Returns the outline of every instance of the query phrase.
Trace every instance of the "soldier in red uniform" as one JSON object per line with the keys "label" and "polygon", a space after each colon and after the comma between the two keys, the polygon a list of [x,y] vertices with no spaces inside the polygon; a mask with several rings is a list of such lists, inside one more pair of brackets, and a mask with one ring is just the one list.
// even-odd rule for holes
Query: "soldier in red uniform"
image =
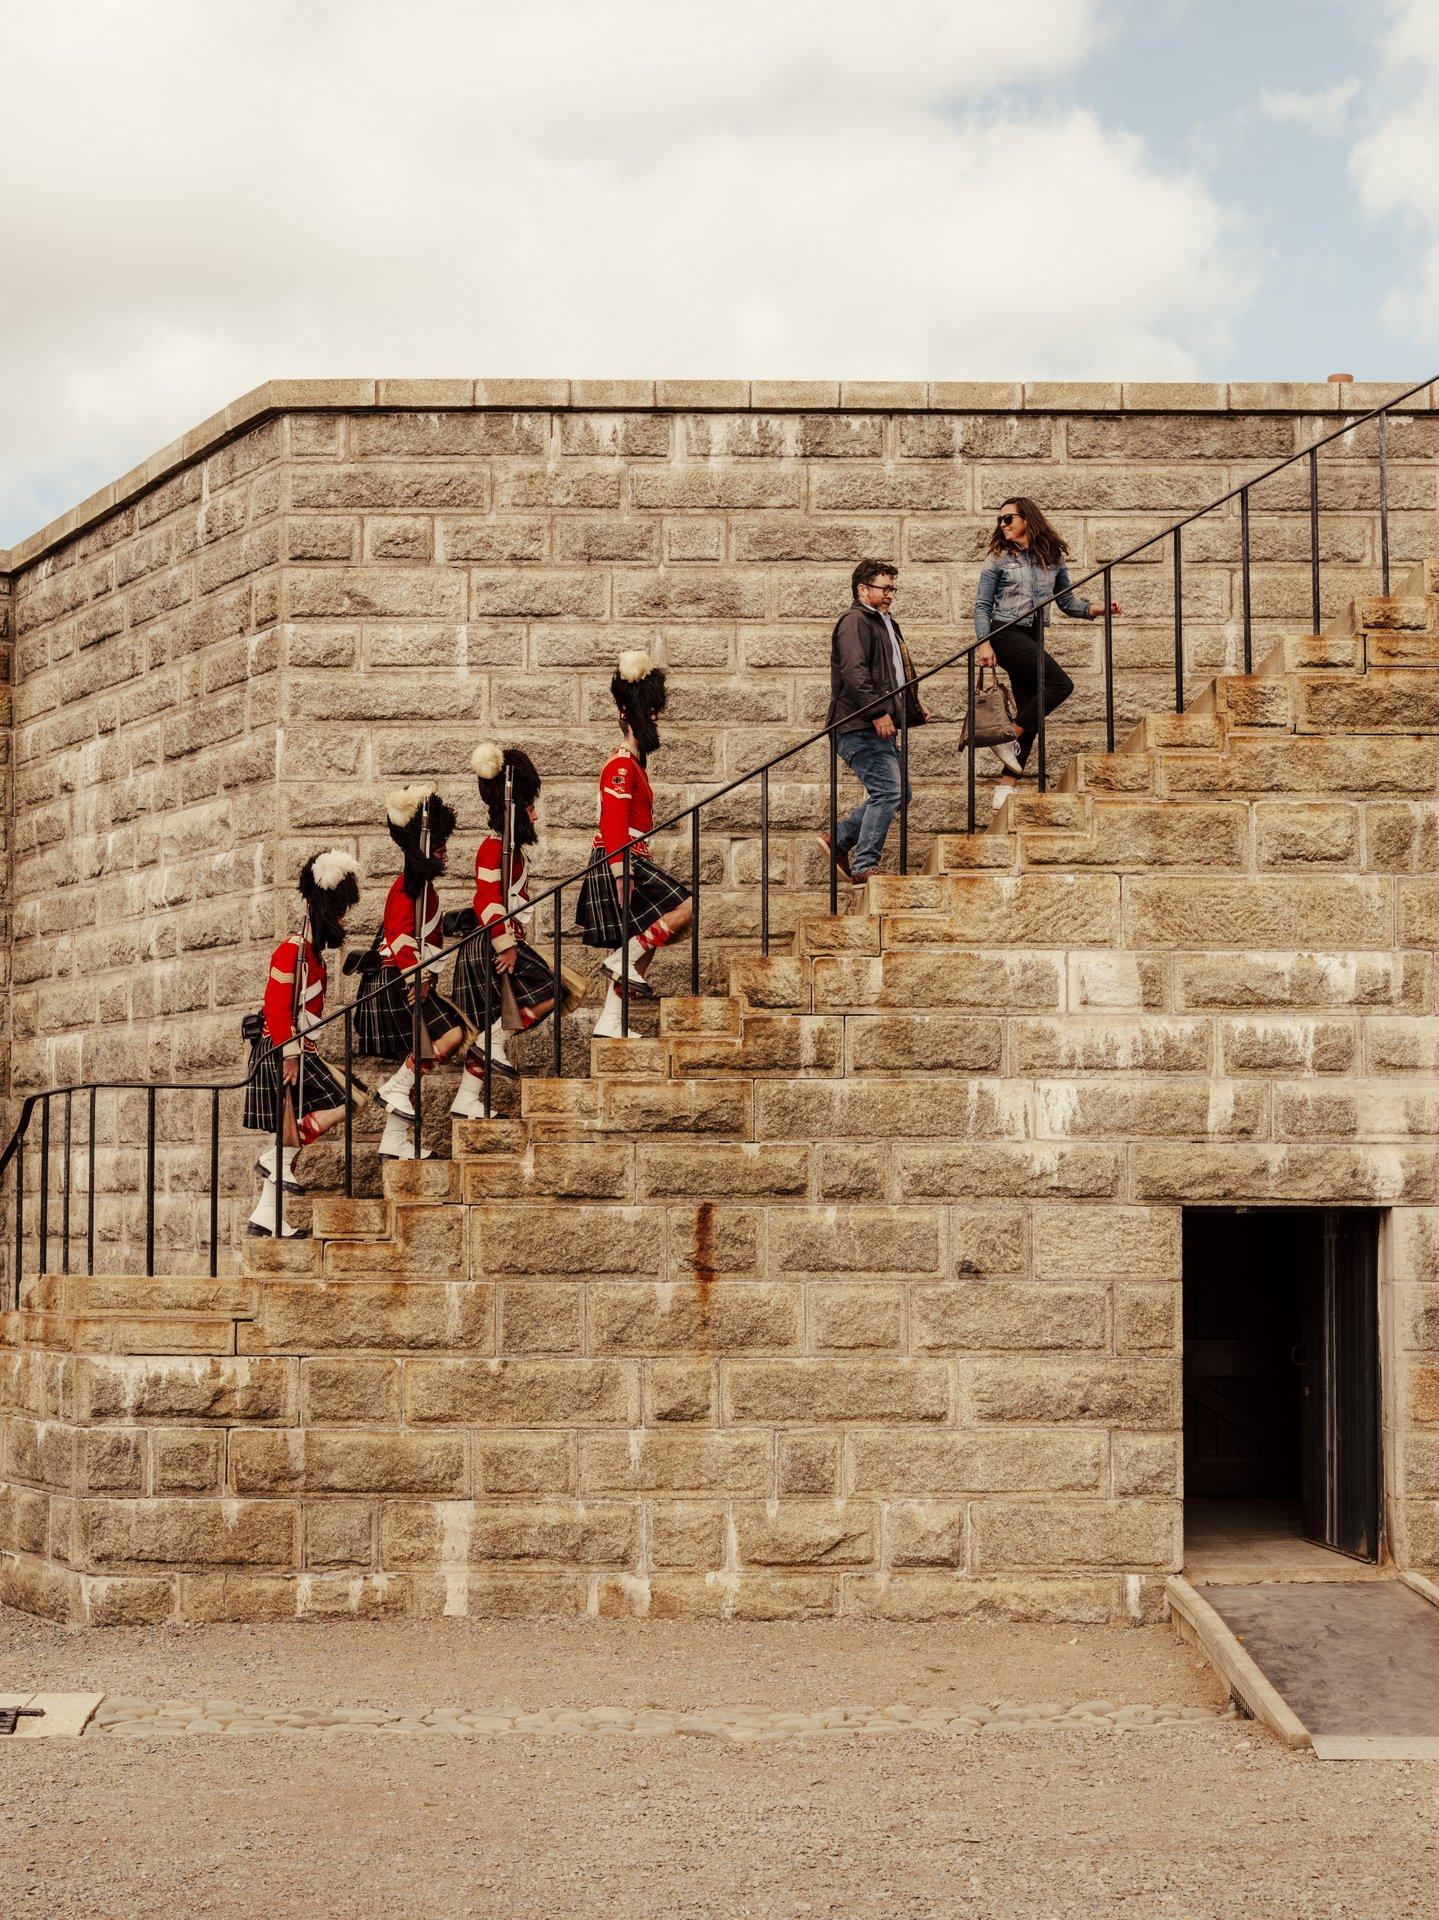
{"label": "soldier in red uniform", "polygon": [[[277,1178],[289,1193],[306,1191],[293,1169],[300,1150],[344,1119],[346,1090],[305,1034],[323,1014],[327,981],[324,953],[343,944],[345,914],[359,901],[358,868],[352,856],[340,850],[330,850],[309,858],[299,873],[298,889],[306,904],[300,932],[283,940],[273,952],[260,1015],[249,1025],[254,1034],[243,1126],[269,1136],[255,1163],[264,1183],[247,1228],[252,1236],[274,1236],[277,1212]],[[275,1140],[281,1098],[284,1102],[282,1160],[277,1168]],[[283,1237],[298,1237],[302,1230],[285,1220]]]}
{"label": "soldier in red uniform", "polygon": [[[421,1050],[425,1064],[446,1058],[464,1043],[467,1031],[463,1016],[450,999],[440,993],[434,971],[407,980],[406,971],[442,949],[441,908],[434,882],[447,866],[447,848],[456,824],[455,813],[437,794],[422,786],[395,791],[387,799],[389,833],[404,855],[403,870],[389,888],[382,925],[369,955],[379,961],[375,970],[361,966],[361,998],[356,1018],[358,1048],[364,1054],[402,1064],[375,1092],[389,1112],[379,1151],[381,1160],[413,1157],[415,1062],[412,1051],[414,991],[419,986]],[[379,993],[369,992],[378,981]]]}
{"label": "soldier in red uniform", "polygon": [[[541,778],[526,752],[487,742],[476,748],[471,760],[490,827],[476,851],[473,911],[467,918],[472,926],[494,929],[491,942],[475,937],[460,948],[453,978],[453,999],[479,1037],[470,1044],[451,1114],[463,1118],[488,1118],[483,1099],[484,1029],[491,1026],[491,1072],[513,1078],[517,1071],[504,1049],[503,1034],[527,1030],[552,1014],[557,1000],[553,969],[526,937],[531,880],[524,849],[537,843],[536,819]],[[507,835],[505,820],[506,773],[512,812]],[[561,1012],[568,1011],[572,1002],[561,985]],[[508,874],[501,874],[507,856]]]}
{"label": "soldier in red uniform", "polygon": [[[581,890],[576,918],[585,944],[606,949],[603,968],[612,977],[605,1004],[593,1030],[596,1038],[621,1036],[621,1001],[617,982],[625,972],[631,991],[650,992],[646,977],[656,951],[689,926],[693,910],[688,887],[650,859],[648,837],[654,821],[654,800],[647,772],[648,757],[661,746],[657,722],[666,705],[665,675],[642,650],[622,652],[610,686],[624,743],[605,765],[599,781],[599,825],[594,841],[594,856]],[[630,847],[629,945],[624,945],[624,915],[620,897],[625,846]]]}

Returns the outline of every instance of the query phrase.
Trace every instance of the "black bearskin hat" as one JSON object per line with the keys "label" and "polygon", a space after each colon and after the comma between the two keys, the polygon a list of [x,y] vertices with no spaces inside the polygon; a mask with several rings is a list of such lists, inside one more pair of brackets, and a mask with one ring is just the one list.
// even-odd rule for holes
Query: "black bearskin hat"
{"label": "black bearskin hat", "polygon": [[516,845],[532,845],[537,837],[532,823],[526,810],[537,802],[542,784],[540,776],[528,754],[517,748],[500,748],[496,743],[487,741],[477,747],[471,757],[480,796],[486,808],[491,832],[503,835],[505,772],[509,770],[514,814],[512,831]]}
{"label": "black bearskin hat", "polygon": [[[404,854],[404,890],[412,898],[419,898],[423,887],[442,871],[442,861],[438,856],[453,834],[457,823],[456,814],[436,793],[423,785],[394,790],[387,797],[387,820],[390,837]],[[429,852],[425,851],[427,830]]]}
{"label": "black bearskin hat", "polygon": [[618,669],[611,681],[611,692],[622,720],[627,724],[634,738],[640,763],[645,765],[649,754],[660,745],[657,721],[665,709],[667,698],[664,670],[654,665],[649,654],[641,650],[627,650],[619,656]]}
{"label": "black bearskin hat", "polygon": [[311,923],[312,942],[318,950],[340,946],[344,941],[343,914],[358,903],[360,895],[357,861],[339,848],[310,856],[299,873],[298,889],[306,903]]}

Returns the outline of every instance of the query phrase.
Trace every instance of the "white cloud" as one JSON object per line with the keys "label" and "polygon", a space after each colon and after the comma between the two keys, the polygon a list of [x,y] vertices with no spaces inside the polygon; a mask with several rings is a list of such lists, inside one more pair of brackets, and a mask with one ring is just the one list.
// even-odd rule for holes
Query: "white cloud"
{"label": "white cloud", "polygon": [[[1439,29],[1433,0],[1393,0],[1379,45],[1391,82],[1389,111],[1354,148],[1349,162],[1365,210],[1392,228],[1398,224],[1393,255],[1396,262],[1409,261],[1409,272],[1396,265],[1396,280],[1383,297],[1383,318],[1399,338],[1431,347],[1439,324]],[[1417,248],[1400,244],[1410,236],[1418,240]]]}
{"label": "white cloud", "polygon": [[1156,169],[1139,141],[1075,108],[1035,99],[1036,83],[1062,98],[1105,26],[1104,0],[1028,0],[1022,34],[990,0],[894,0],[879,14],[859,0],[732,0],[721,10],[673,0],[416,1],[401,11],[373,0],[257,0],[233,12],[177,0],[91,0],[10,20],[12,87],[0,130],[7,187],[0,228],[16,280],[0,382],[0,538],[14,538],[264,378],[311,375],[483,374],[950,377],[1090,374],[1182,378],[1220,340],[1244,290],[1220,252],[1222,214],[1201,184]]}
{"label": "white cloud", "polygon": [[1347,117],[1347,109],[1360,90],[1359,79],[1348,79],[1327,89],[1310,92],[1264,89],[1259,96],[1260,111],[1268,118],[1277,122],[1296,125],[1315,135],[1332,134],[1342,129]]}

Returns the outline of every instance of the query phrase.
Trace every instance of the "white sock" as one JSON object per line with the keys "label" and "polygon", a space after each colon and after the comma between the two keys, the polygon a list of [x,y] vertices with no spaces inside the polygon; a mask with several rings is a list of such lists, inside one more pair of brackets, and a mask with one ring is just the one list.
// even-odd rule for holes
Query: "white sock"
{"label": "white sock", "polygon": [[616,985],[610,984],[603,1007],[593,1030],[593,1038],[622,1038],[621,1019],[622,1009],[620,991]]}
{"label": "white sock", "polygon": [[285,1173],[290,1173],[293,1169],[295,1160],[300,1150],[300,1145],[282,1147],[282,1166]]}

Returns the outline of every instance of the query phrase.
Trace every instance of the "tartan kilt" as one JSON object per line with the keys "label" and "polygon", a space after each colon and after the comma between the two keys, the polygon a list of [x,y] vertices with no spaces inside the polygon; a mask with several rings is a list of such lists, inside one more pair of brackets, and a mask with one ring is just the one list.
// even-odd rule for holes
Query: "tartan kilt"
{"label": "tartan kilt", "polygon": [[[255,1070],[246,1087],[243,1128],[275,1135],[279,1118],[278,1088],[280,1055],[270,1049],[268,1040],[261,1038],[252,1044],[251,1063]],[[307,1049],[304,1054],[300,1085],[292,1094],[298,1093],[296,1119],[313,1112],[343,1107],[346,1103],[343,1082],[317,1053]],[[355,1092],[363,1093],[358,1083],[354,1083]]]}
{"label": "tartan kilt", "polygon": [[[515,1004],[523,1012],[533,1012],[535,1008],[556,998],[553,971],[533,946],[526,942],[518,943],[514,967],[506,976],[492,971],[490,990],[490,1018],[497,1021],[501,1013],[502,983],[507,982],[513,993]],[[481,1033],[485,1025],[485,973],[489,958],[487,942],[478,936],[461,947],[457,956],[452,982],[452,999],[471,1028]]]}
{"label": "tartan kilt", "polygon": [[[624,937],[622,911],[619,896],[620,866],[612,866],[598,851],[582,882],[575,920],[585,945],[611,951],[621,947]],[[630,937],[644,931],[665,914],[690,899],[689,887],[642,854],[631,858]]]}
{"label": "tartan kilt", "polygon": [[[413,1009],[407,998],[404,977],[394,968],[382,969],[380,991],[359,1005],[355,1017],[355,1051],[362,1056],[402,1063],[410,1053],[413,1034]],[[455,1029],[464,1029],[466,1021],[458,1008],[436,988],[421,1000],[421,1028],[433,1044]],[[362,991],[368,991],[368,984],[362,974]]]}

